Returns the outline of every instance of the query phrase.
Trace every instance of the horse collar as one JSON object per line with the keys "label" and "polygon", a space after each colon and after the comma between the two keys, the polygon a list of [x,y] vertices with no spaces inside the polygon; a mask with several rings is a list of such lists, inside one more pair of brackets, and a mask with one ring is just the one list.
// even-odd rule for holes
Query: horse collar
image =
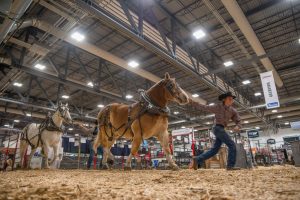
{"label": "horse collar", "polygon": [[169,107],[163,107],[163,108],[155,104],[157,103],[153,102],[149,96],[145,91],[145,90],[140,89],[139,92],[141,96],[142,100],[141,101],[146,103],[147,104],[146,107],[149,112],[150,110],[150,113],[161,114],[165,114],[163,115],[167,114],[167,116],[170,112],[170,111]]}

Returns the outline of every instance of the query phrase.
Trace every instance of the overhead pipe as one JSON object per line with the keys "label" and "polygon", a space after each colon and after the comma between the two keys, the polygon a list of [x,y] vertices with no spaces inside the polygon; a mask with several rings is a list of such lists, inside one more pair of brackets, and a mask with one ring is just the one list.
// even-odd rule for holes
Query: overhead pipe
{"label": "overhead pipe", "polygon": [[8,34],[16,23],[21,18],[28,8],[32,2],[32,0],[14,0],[11,9],[8,15],[1,26],[0,31],[0,43],[2,43],[5,39]]}
{"label": "overhead pipe", "polygon": [[[262,45],[246,17],[236,0],[221,0],[223,4],[236,23],[239,28],[242,32],[256,54],[258,56],[265,55],[266,53]],[[260,60],[263,65],[267,71],[273,71],[274,78],[275,82],[278,87],[282,87],[283,86],[283,82],[278,73],[274,67],[272,63],[268,57],[260,59]]]}

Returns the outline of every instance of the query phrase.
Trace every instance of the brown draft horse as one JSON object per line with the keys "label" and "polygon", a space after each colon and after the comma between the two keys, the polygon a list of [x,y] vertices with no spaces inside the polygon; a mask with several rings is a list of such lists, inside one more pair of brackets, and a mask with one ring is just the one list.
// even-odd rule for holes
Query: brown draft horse
{"label": "brown draft horse", "polygon": [[98,116],[99,130],[94,145],[95,153],[98,146],[102,144],[103,150],[103,158],[102,162],[104,167],[108,169],[107,159],[110,154],[110,147],[114,144],[116,139],[120,137],[124,137],[127,139],[132,139],[132,145],[131,152],[127,159],[125,166],[125,169],[131,169],[131,162],[132,158],[137,152],[143,139],[147,139],[151,137],[157,137],[166,155],[166,157],[170,167],[175,170],[179,169],[173,160],[168,143],[169,142],[168,133],[168,116],[169,110],[167,106],[170,101],[176,102],[182,105],[187,104],[189,100],[187,95],[180,86],[176,83],[175,78],[170,78],[170,74],[166,73],[165,78],[153,86],[148,90],[141,94],[141,100],[138,102],[131,105],[120,104],[118,103],[109,104],[99,112]]}

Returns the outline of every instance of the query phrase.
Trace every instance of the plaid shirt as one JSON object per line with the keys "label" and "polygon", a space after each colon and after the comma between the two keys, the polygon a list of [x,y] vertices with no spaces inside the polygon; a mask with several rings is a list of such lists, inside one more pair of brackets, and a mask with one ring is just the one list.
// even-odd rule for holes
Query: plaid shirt
{"label": "plaid shirt", "polygon": [[197,109],[200,110],[207,112],[210,112],[215,114],[214,124],[219,124],[224,126],[226,128],[230,120],[234,121],[239,128],[241,128],[241,119],[236,109],[231,106],[226,106],[223,104],[218,104],[210,106],[206,105],[203,105],[196,102],[191,102],[192,106]]}

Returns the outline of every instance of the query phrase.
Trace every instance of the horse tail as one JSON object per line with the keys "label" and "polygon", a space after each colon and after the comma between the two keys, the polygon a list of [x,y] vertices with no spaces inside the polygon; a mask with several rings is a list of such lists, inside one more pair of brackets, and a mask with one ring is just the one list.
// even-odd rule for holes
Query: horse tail
{"label": "horse tail", "polygon": [[106,106],[99,112],[97,117],[98,123],[98,133],[94,141],[94,143],[93,147],[95,152],[97,152],[97,149],[101,142],[100,139],[101,141],[101,128],[103,128],[101,127],[106,128],[102,126],[106,126],[108,124],[109,116],[110,105],[108,105]]}

